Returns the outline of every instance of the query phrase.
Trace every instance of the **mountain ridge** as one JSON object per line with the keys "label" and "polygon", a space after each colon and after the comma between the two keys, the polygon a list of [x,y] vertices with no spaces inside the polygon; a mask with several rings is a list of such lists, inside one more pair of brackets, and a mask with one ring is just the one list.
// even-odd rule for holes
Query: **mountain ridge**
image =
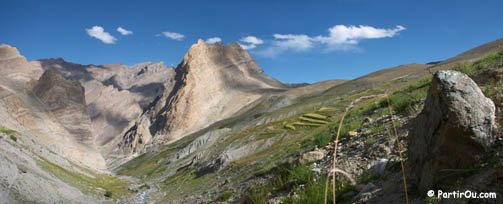
{"label": "mountain ridge", "polygon": [[[113,191],[115,200],[133,195],[137,191],[151,195],[150,202],[188,203],[213,201],[228,190],[235,193],[232,199],[242,199],[254,185],[262,183],[278,165],[295,161],[301,153],[326,147],[317,145],[330,138],[345,106],[356,101],[374,108],[366,112],[365,106],[359,107],[357,114],[350,114],[348,126],[353,129],[353,118],[360,113],[375,115],[381,113],[380,99],[385,95],[399,93],[403,87],[413,94],[419,89],[424,90],[424,85],[413,86],[435,71],[456,68],[460,62],[472,62],[499,48],[503,41],[497,40],[481,46],[485,49],[466,52],[471,54],[434,64],[409,64],[380,70],[352,80],[339,81],[333,80],[295,87],[284,84],[266,75],[246,51],[237,44],[227,45],[209,45],[199,40],[187,53],[176,69],[167,67],[161,62],[149,62],[129,67],[120,64],[98,65],[81,65],[67,62],[60,58],[28,61],[12,46],[0,45],[0,128],[7,133],[0,132],[1,160],[0,175],[2,179],[20,175],[13,188],[0,187],[2,193],[7,191],[8,199],[21,201],[15,192],[29,192],[32,186],[47,184],[48,193],[55,196],[45,197],[43,202],[65,202],[76,198],[89,203],[98,203],[111,201],[103,197],[104,191]],[[343,160],[340,168],[353,168],[349,172],[355,175],[371,161],[359,160],[358,164]],[[110,179],[110,182],[89,183],[86,176]],[[68,185],[68,194],[57,192],[58,187]],[[43,194],[26,195],[26,200],[35,200]],[[354,127],[356,135],[375,134],[361,131]],[[412,116],[398,115],[400,121],[407,121]],[[410,109],[421,105],[420,99],[410,105]],[[142,190],[139,186],[151,186],[151,190]],[[16,139],[8,139],[4,134],[12,134]],[[374,145],[369,151],[385,147]],[[387,120],[382,118],[369,118],[381,122]],[[87,139],[89,128],[92,138]],[[82,124],[75,121],[89,121]]]}

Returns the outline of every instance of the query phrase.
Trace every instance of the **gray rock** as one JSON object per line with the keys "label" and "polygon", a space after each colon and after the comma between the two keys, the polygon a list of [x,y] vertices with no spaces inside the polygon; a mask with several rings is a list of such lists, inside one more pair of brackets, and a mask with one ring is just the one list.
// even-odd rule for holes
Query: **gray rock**
{"label": "gray rock", "polygon": [[370,182],[371,183],[368,183],[364,185],[360,184],[361,185],[357,185],[357,190],[358,190],[362,193],[370,192],[371,191],[377,188],[378,187],[374,184]]}
{"label": "gray rock", "polygon": [[387,164],[388,164],[388,159],[383,159],[385,158],[381,159],[380,159],[374,162],[369,169],[371,173],[382,175],[385,172]]}
{"label": "gray rock", "polygon": [[299,162],[303,164],[310,163],[321,160],[326,157],[327,152],[323,150],[316,150],[312,151],[302,154],[301,159],[300,157]]}
{"label": "gray rock", "polygon": [[482,92],[475,82],[466,75],[455,71],[439,71],[434,76],[423,110],[412,123],[412,128],[409,134],[409,157],[412,178],[418,186],[420,191],[426,191],[439,182],[446,173],[441,169],[456,169],[468,167],[476,162],[486,151],[496,139],[492,132],[495,120],[495,107],[493,102],[484,96]]}

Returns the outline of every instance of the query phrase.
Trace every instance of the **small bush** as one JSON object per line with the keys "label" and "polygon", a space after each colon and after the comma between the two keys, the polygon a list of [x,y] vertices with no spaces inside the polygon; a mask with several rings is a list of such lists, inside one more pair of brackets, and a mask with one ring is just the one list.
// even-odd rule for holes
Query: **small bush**
{"label": "small bush", "polygon": [[[425,78],[402,89],[395,92],[389,97],[389,101],[393,110],[397,113],[405,113],[409,112],[414,111],[414,106],[424,100],[426,97],[428,89],[431,83],[431,78]],[[383,107],[388,105],[388,99],[383,99],[378,103]]]}
{"label": "small bush", "polygon": [[139,189],[150,189],[150,186],[148,184],[144,184],[140,186]]}
{"label": "small bush", "polygon": [[222,193],[218,199],[218,201],[223,202],[224,202],[230,199],[233,193],[229,191],[226,191]]}
{"label": "small bush", "polygon": [[371,145],[376,143],[377,141],[375,137],[371,136],[369,137],[367,137],[365,141],[366,144]]}
{"label": "small bush", "polygon": [[13,135],[10,135],[10,139],[14,141],[15,142],[17,142],[17,137]]}
{"label": "small bush", "polygon": [[112,192],[110,191],[106,191],[104,195],[105,197],[110,198],[112,197]]}
{"label": "small bush", "polygon": [[461,72],[467,75],[471,75],[475,73],[476,70],[475,69],[472,64],[467,62],[462,62],[464,63],[459,63],[455,66],[454,70],[457,71]]}
{"label": "small bush", "polygon": [[315,135],[314,140],[314,145],[320,147],[322,147],[330,143],[333,139],[332,135],[330,134],[330,130],[326,130],[319,133],[320,134]]}
{"label": "small bush", "polygon": [[490,80],[485,86],[483,91],[485,96],[489,97],[493,97],[503,90],[503,83],[502,81],[498,81]]}
{"label": "small bush", "polygon": [[[296,194],[297,192],[298,197],[296,198],[288,198],[284,200],[284,204],[317,204],[324,203],[325,196],[325,182],[326,178],[322,177],[317,181],[311,180],[307,183],[307,184],[304,189],[299,188],[295,189]],[[328,203],[332,203],[332,189],[330,188],[329,187],[327,195]]]}
{"label": "small bush", "polygon": [[457,64],[454,70],[464,73],[468,75],[473,75],[483,70],[495,67],[503,66],[503,51],[502,51],[495,53],[491,53],[482,59],[474,63],[471,63],[465,62]]}

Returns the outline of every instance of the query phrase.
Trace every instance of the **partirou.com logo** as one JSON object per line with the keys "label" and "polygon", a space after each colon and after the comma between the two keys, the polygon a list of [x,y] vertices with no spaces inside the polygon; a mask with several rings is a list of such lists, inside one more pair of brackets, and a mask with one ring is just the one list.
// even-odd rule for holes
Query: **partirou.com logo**
{"label": "partirou.com logo", "polygon": [[464,198],[471,199],[494,199],[498,198],[496,192],[479,192],[468,190],[463,191],[457,190],[452,191],[434,190],[430,190],[426,193],[428,197],[434,197],[442,199],[450,199],[448,198],[456,199],[460,199]]}

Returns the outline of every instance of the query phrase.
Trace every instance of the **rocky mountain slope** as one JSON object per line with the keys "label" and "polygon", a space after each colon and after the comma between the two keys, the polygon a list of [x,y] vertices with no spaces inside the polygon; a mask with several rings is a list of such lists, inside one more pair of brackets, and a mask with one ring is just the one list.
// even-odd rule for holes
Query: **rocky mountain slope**
{"label": "rocky mountain slope", "polygon": [[[339,158],[337,166],[354,180],[353,186],[350,180],[341,179],[349,185],[343,184],[338,191],[338,199],[345,202],[360,202],[379,201],[403,203],[405,198],[399,188],[389,187],[400,182],[399,160],[397,141],[406,149],[410,122],[421,110],[431,81],[431,74],[439,70],[452,69],[462,70],[465,65],[480,60],[484,61],[487,54],[500,51],[501,40],[482,46],[495,48],[479,52],[477,47],[466,59],[453,58],[440,63],[424,65],[420,64],[403,65],[383,70],[352,80],[340,83],[326,90],[313,94],[307,94],[289,101],[287,96],[292,90],[280,93],[266,100],[261,101],[248,111],[242,112],[174,142],[161,148],[149,151],[119,167],[117,173],[140,178],[142,182],[151,187],[149,191],[149,201],[156,203],[202,203],[206,202],[251,203],[323,203],[324,175],[330,171],[333,151],[333,143],[343,112],[351,107],[342,125],[340,148],[337,154]],[[397,138],[389,133],[393,127],[386,103],[388,95],[397,128]],[[410,195],[417,202],[423,202],[424,196],[416,194]],[[496,65],[492,66],[487,70],[493,70]],[[397,196],[385,197],[392,194]],[[303,153],[310,153],[302,157]]]}
{"label": "rocky mountain slope", "polygon": [[[406,162],[410,202],[423,203],[425,199],[421,191],[428,187],[444,186],[451,189],[453,184],[436,182],[445,175],[436,173],[438,169],[449,168],[470,169],[459,182],[465,186],[477,176],[484,177],[477,184],[478,190],[495,190],[492,186],[498,187],[501,147],[501,94],[502,40],[497,40],[441,62],[426,64],[409,64],[381,70],[352,80],[333,80],[310,85],[287,85],[265,75],[248,53],[237,44],[227,45],[220,44],[208,45],[201,40],[192,46],[176,69],[166,67],[161,63],[144,63],[129,67],[120,64],[102,65],[79,65],[59,59],[47,59],[29,62],[13,47],[6,45],[0,47],[0,204],[39,201],[45,203],[69,202],[94,203],[174,203],[323,203],[326,175],[333,171],[338,172],[337,201],[349,203],[384,202],[404,202],[404,190],[395,184],[401,182],[400,161]],[[462,153],[477,159],[444,160],[458,148]],[[424,175],[410,169],[418,170],[427,165],[432,174]],[[331,169],[335,149],[337,157],[337,169]],[[341,135],[338,148],[333,148],[337,132]],[[465,72],[468,76],[451,72],[438,71],[452,69]],[[451,142],[453,132],[460,135],[462,139]],[[400,153],[408,155],[407,160],[402,160]],[[423,135],[424,130],[435,131]]]}

